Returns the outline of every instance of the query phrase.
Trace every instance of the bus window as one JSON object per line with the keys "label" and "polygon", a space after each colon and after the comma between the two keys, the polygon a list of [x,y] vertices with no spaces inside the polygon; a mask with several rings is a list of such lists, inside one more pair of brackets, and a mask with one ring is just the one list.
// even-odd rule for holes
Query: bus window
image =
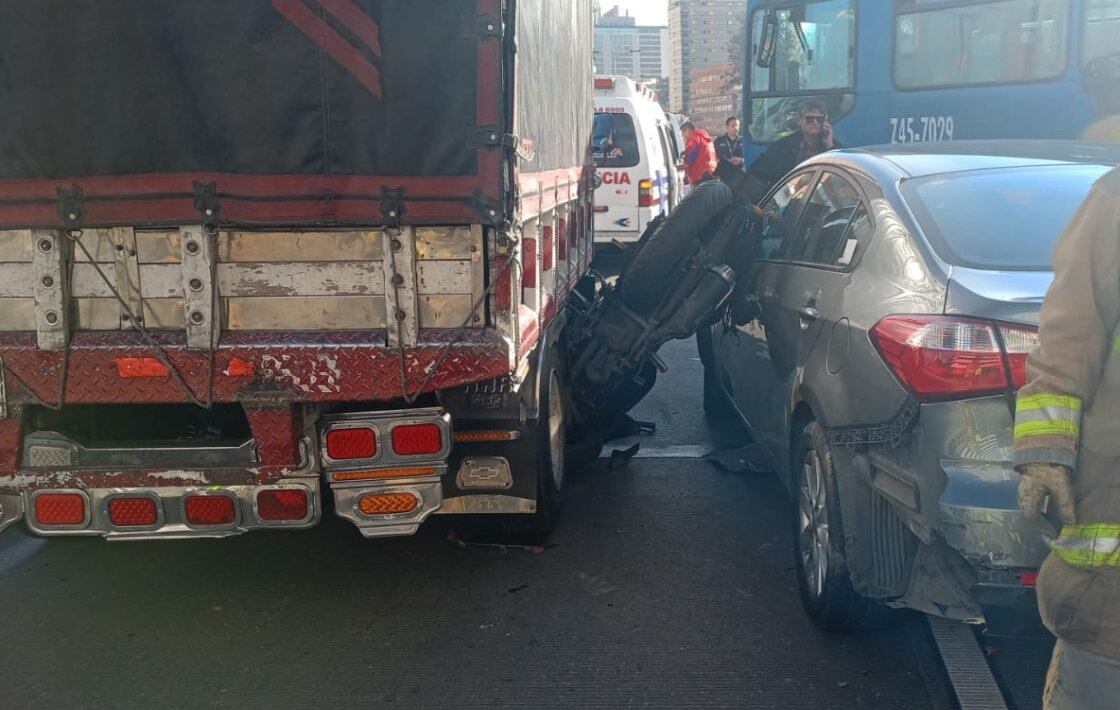
{"label": "bus window", "polygon": [[828,103],[830,116],[838,117],[850,110],[851,97],[842,93],[852,89],[854,82],[855,54],[854,50],[855,16],[851,0],[822,0],[783,6],[779,9],[758,8],[751,16],[752,58],[750,65],[750,84],[751,92],[749,131],[753,143],[771,142],[795,129],[797,109],[807,96],[816,96]]}
{"label": "bus window", "polygon": [[1065,70],[1068,35],[1069,0],[1003,0],[937,7],[927,0],[897,0],[894,76],[898,88],[917,88],[1042,80],[1059,77]]}
{"label": "bus window", "polygon": [[1083,35],[1081,53],[1081,62],[1083,66],[1096,59],[1120,53],[1120,0],[1085,0]]}
{"label": "bus window", "polygon": [[766,22],[763,13],[771,12],[777,18],[777,31],[768,69],[756,66],[751,73],[751,88],[754,93],[781,93],[793,91],[826,91],[852,87],[854,64],[852,49],[854,21],[850,0],[827,0],[822,2],[805,3],[776,10],[757,10],[752,25],[754,51],[756,56],[761,46],[762,34]]}
{"label": "bus window", "polygon": [[595,165],[601,168],[626,168],[638,166],[640,160],[639,145],[632,116],[622,113],[595,113],[593,128],[593,154]]}

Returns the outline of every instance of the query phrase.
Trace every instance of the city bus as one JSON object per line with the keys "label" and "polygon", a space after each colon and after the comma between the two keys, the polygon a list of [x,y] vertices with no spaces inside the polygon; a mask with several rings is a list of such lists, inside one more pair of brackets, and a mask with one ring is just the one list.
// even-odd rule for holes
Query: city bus
{"label": "city bus", "polygon": [[756,157],[768,144],[796,129],[797,108],[811,96],[825,102],[837,138],[846,146],[964,139],[1017,138],[1080,138],[1103,117],[1120,113],[1120,0],[748,0],[744,62],[744,107],[749,159]]}

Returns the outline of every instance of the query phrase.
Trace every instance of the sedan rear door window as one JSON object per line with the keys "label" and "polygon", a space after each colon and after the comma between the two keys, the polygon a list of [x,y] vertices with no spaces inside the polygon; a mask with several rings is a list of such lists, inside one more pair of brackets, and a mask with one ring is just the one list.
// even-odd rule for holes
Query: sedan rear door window
{"label": "sedan rear door window", "polygon": [[[849,249],[847,244],[853,219],[861,209],[861,195],[848,180],[833,172],[825,172],[816,186],[797,227],[793,238],[783,244],[778,258],[802,263],[826,266],[838,266]],[[863,219],[866,220],[866,212],[862,211]]]}
{"label": "sedan rear door window", "polygon": [[760,248],[760,259],[779,259],[792,248],[789,244],[797,234],[796,226],[802,210],[809,198],[817,176],[817,172],[807,172],[795,176],[781,185],[763,205],[769,217],[764,223]]}

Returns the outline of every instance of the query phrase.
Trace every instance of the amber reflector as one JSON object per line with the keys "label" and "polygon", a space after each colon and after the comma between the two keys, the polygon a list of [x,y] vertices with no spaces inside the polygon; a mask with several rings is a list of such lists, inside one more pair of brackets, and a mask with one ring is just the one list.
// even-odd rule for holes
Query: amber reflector
{"label": "amber reflector", "polygon": [[438,475],[438,469],[434,467],[408,467],[366,471],[346,472],[334,473],[331,477],[334,482],[361,481]]}
{"label": "amber reflector", "polygon": [[486,430],[482,431],[473,431],[455,432],[452,439],[457,443],[499,442],[516,440],[519,436],[519,432],[515,431],[495,430]]}
{"label": "amber reflector", "polygon": [[368,494],[361,497],[358,502],[358,507],[362,514],[369,516],[399,514],[412,512],[419,506],[420,502],[418,498],[411,493],[379,493],[377,494]]}

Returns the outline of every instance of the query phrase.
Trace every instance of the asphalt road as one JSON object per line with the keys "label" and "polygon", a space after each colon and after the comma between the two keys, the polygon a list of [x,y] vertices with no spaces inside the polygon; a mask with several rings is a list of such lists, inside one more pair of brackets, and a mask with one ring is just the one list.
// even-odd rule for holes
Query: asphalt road
{"label": "asphalt road", "polygon": [[[0,537],[0,599],[3,605],[0,708],[386,707],[391,708],[953,708],[956,703],[923,619],[909,614],[879,632],[846,637],[825,635],[810,624],[799,606],[790,548],[789,507],[781,486],[769,475],[727,473],[695,457],[694,452],[737,442],[736,432],[713,433],[699,413],[699,369],[694,343],[674,343],[663,352],[673,369],[636,414],[659,422],[660,432],[643,440],[643,456],[610,471],[603,461],[571,476],[565,523],[540,550],[449,543],[447,521],[437,521],[415,538],[367,542],[345,522],[332,520],[306,533],[258,533],[223,541],[115,543],[83,539],[43,542],[11,530]],[[1033,679],[1035,655],[1014,665]]]}

